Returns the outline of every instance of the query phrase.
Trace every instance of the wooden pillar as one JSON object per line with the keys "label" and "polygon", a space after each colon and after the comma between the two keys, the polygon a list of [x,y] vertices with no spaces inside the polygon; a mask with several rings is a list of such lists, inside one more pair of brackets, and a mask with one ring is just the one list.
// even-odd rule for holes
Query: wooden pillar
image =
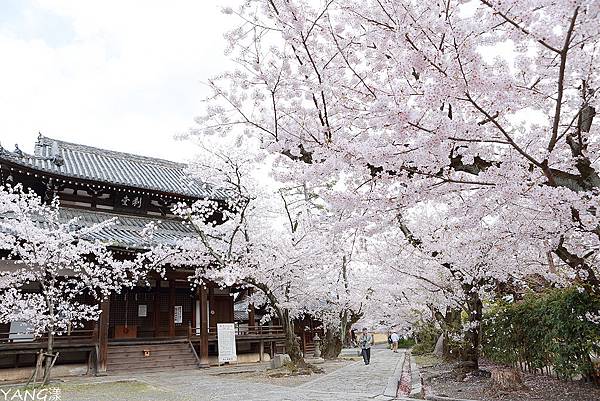
{"label": "wooden pillar", "polygon": [[154,306],[153,317],[154,333],[154,337],[160,337],[160,281],[160,277],[157,277],[155,286],[154,291]]}
{"label": "wooden pillar", "polygon": [[208,288],[208,294],[209,304],[208,302],[209,310],[209,317],[208,315],[209,326],[215,327],[216,329],[217,321],[217,314],[215,309],[216,305],[214,293],[214,289],[212,286]]}
{"label": "wooden pillar", "polygon": [[175,281],[170,279],[169,284],[169,337],[174,337],[175,335],[174,309],[175,303]]}
{"label": "wooden pillar", "polygon": [[193,295],[191,301],[191,312],[192,310],[191,317],[191,323],[190,323],[192,330],[195,330],[196,326],[196,301],[197,297],[198,289],[193,290]]}
{"label": "wooden pillar", "polygon": [[259,344],[259,361],[262,362],[263,362],[264,346],[264,341],[261,337]]}
{"label": "wooden pillar", "polygon": [[207,289],[201,285],[199,293],[200,297],[200,320],[201,324],[200,339],[200,366],[205,368],[209,367],[208,351],[208,329],[209,331],[208,322],[208,308]]}
{"label": "wooden pillar", "polygon": [[98,362],[97,373],[105,373],[107,369],[108,347],[109,316],[110,306],[110,301],[111,300],[107,299],[101,302],[101,312],[99,321],[98,338]]}
{"label": "wooden pillar", "polygon": [[[255,311],[254,304],[250,303],[249,302],[248,309],[248,325],[252,327],[256,325],[255,316]],[[253,288],[249,288],[247,289],[249,298],[253,293]]]}

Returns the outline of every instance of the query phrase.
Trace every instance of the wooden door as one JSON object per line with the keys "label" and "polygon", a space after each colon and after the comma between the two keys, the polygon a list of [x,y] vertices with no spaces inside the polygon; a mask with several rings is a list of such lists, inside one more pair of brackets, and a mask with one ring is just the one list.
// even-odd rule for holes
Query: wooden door
{"label": "wooden door", "polygon": [[214,296],[214,305],[211,306],[211,311],[215,311],[214,315],[211,313],[210,320],[210,326],[214,328],[216,327],[217,323],[234,323],[233,308],[233,297],[229,296]]}

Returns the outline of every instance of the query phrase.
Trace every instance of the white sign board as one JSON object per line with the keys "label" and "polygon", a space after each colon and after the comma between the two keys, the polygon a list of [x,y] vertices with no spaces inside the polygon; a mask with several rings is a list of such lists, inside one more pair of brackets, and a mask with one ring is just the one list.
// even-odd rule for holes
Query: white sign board
{"label": "white sign board", "polygon": [[141,304],[139,305],[138,306],[138,317],[147,317],[147,305]]}
{"label": "white sign board", "polygon": [[182,324],[183,320],[183,311],[182,306],[178,305],[179,306],[174,306],[174,323],[177,324]]}
{"label": "white sign board", "polygon": [[14,321],[10,323],[10,329],[9,339],[15,342],[31,341],[35,338],[31,333],[33,329],[32,325],[30,323],[22,321]]}
{"label": "white sign board", "polygon": [[230,362],[237,361],[236,345],[235,340],[235,327],[234,323],[217,323],[218,347],[218,357],[219,363]]}

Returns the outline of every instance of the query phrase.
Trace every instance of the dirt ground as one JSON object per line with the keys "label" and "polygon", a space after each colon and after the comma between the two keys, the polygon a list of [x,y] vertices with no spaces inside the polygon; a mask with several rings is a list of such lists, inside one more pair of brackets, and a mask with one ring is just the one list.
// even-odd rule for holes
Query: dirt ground
{"label": "dirt ground", "polygon": [[[491,401],[600,401],[600,387],[588,383],[572,382],[565,382],[552,377],[523,373],[525,389],[511,392],[496,392],[490,391],[491,378],[469,375],[460,375],[453,372],[454,364],[446,363],[431,355],[416,357],[424,381],[426,394],[432,394],[456,398]],[[494,365],[485,361],[480,365],[481,369],[489,371]]]}

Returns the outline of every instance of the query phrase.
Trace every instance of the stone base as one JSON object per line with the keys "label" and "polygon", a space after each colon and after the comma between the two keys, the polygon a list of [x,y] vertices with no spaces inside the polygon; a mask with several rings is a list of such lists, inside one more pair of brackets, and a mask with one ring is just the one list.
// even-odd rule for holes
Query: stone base
{"label": "stone base", "polygon": [[415,360],[411,354],[410,359],[411,381],[411,390],[408,398],[424,399],[424,393],[422,385],[422,381],[418,367]]}
{"label": "stone base", "polygon": [[291,363],[291,359],[288,354],[276,354],[271,361],[271,369],[276,369],[280,368],[287,363]]}

